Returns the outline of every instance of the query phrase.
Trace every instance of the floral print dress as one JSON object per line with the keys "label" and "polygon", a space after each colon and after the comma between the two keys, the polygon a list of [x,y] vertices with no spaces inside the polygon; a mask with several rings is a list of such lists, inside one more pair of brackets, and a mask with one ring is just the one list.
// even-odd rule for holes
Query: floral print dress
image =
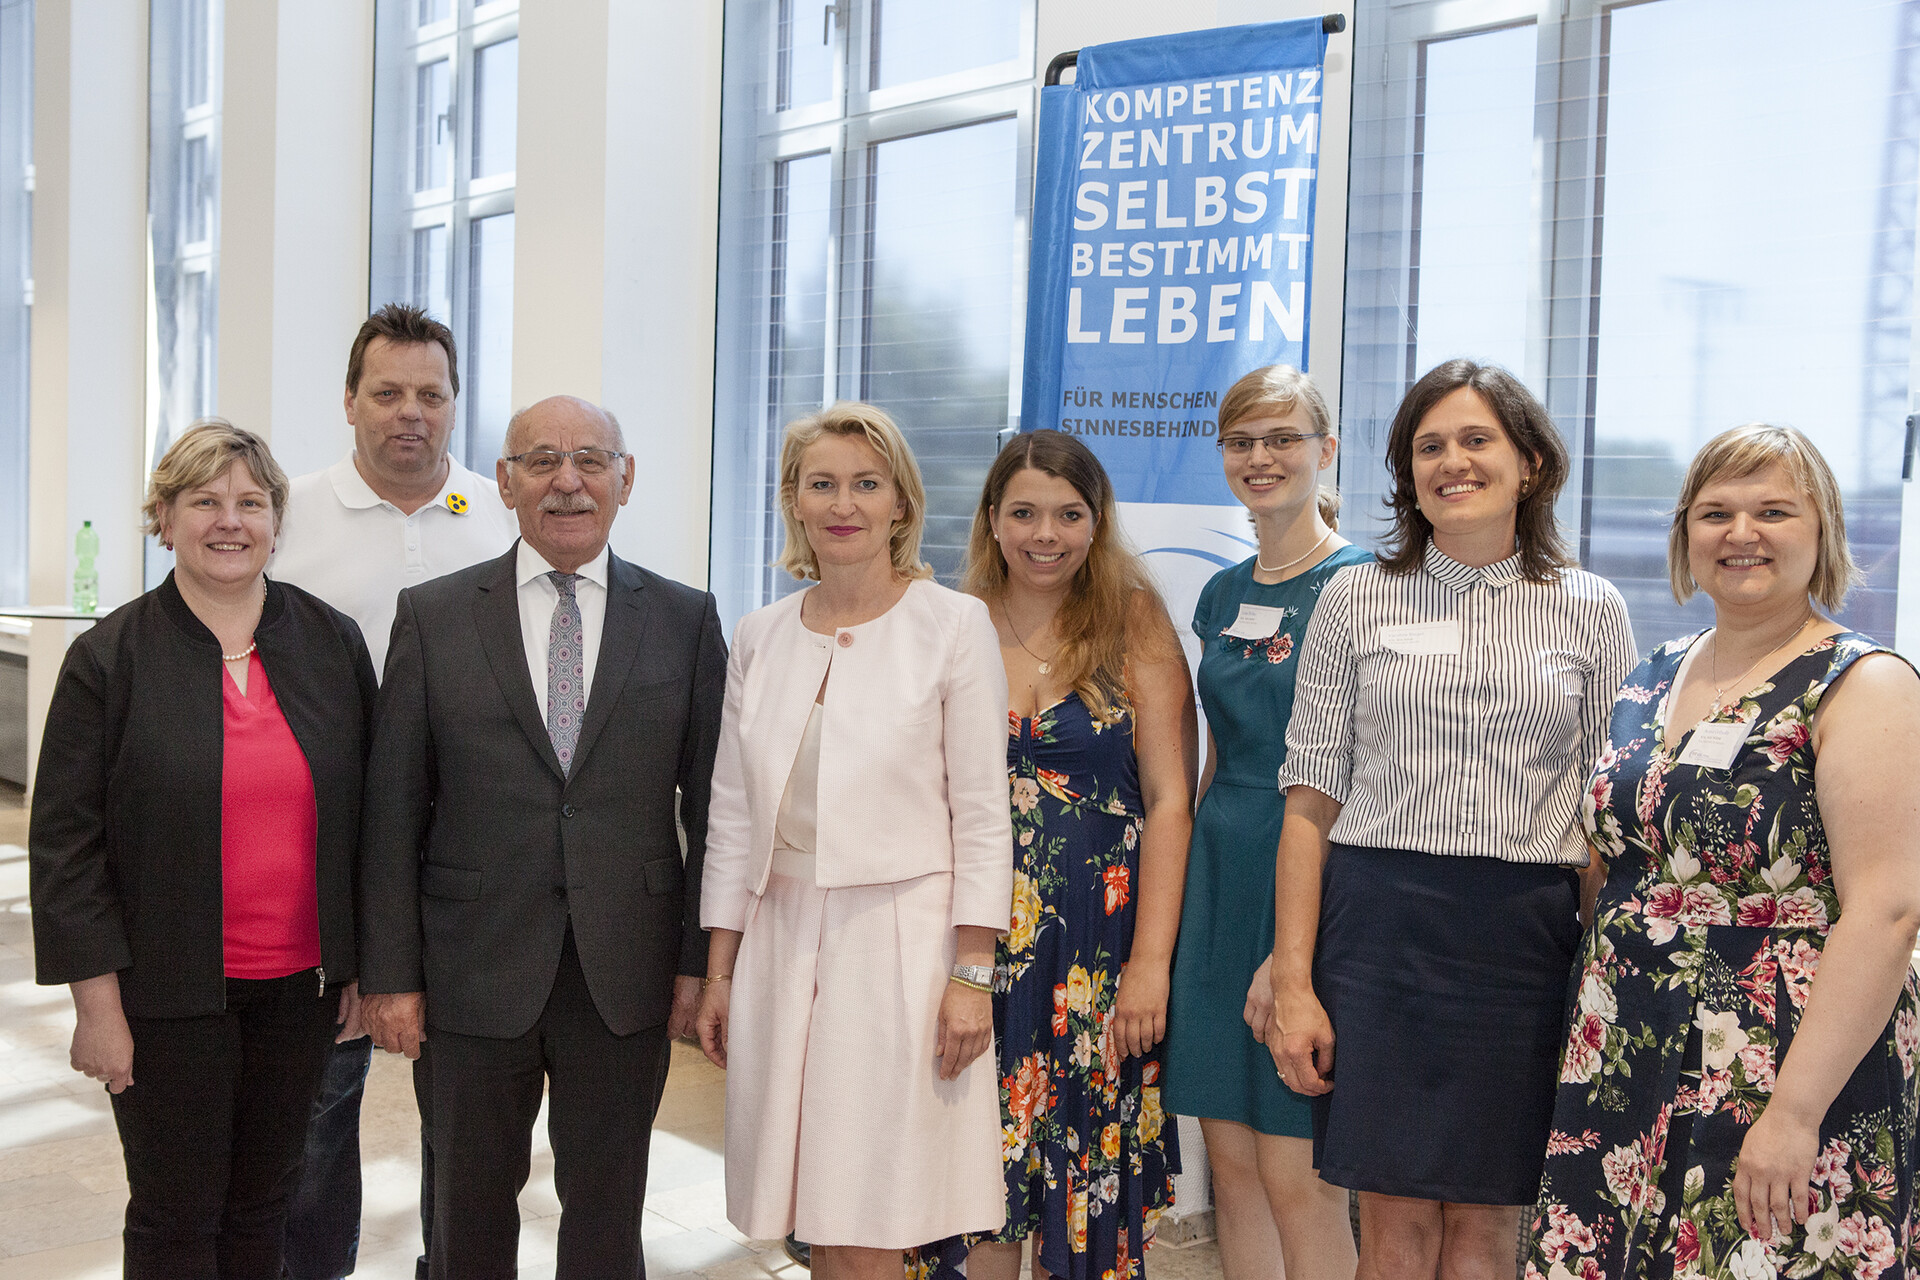
{"label": "floral print dress", "polygon": [[1584,807],[1588,838],[1608,858],[1609,872],[1585,945],[1527,1269],[1528,1280],[1619,1280],[1623,1277],[1846,1278],[1894,1280],[1920,1275],[1920,1222],[1916,1216],[1916,1054],[1920,1052],[1920,993],[1911,970],[1883,1035],[1867,1053],[1824,1118],[1812,1184],[1812,1220],[1770,1241],[1751,1240],[1740,1226],[1730,1192],[1742,1140],[1771,1095],[1776,1067],[1792,1044],[1829,929],[1840,914],[1827,842],[1815,796],[1811,722],[1825,692],[1852,662],[1881,647],[1851,632],[1821,640],[1719,718],[1752,724],[1730,770],[1680,764],[1687,739],[1664,746],[1664,710],[1678,667],[1696,637],[1664,644],[1628,679],[1615,703],[1609,744],[1599,760]]}
{"label": "floral print dress", "polygon": [[1009,767],[1015,851],[1012,927],[998,947],[994,1002],[1008,1204],[1007,1226],[998,1236],[948,1240],[908,1255],[908,1277],[958,1276],[970,1245],[984,1239],[1015,1242],[1037,1234],[1041,1265],[1066,1280],[1122,1280],[1143,1275],[1142,1257],[1158,1214],[1171,1204],[1178,1161],[1175,1127],[1161,1110],[1159,1053],[1123,1058],[1116,1045],[1111,1017],[1133,936],[1143,814],[1129,715],[1103,726],[1075,694],[1027,719],[1009,715]]}

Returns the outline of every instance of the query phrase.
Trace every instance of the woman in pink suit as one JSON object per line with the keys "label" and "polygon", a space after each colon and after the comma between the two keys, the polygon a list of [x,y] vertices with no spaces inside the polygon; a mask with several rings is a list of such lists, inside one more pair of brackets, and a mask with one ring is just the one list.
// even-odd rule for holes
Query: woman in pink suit
{"label": "woman in pink suit", "polygon": [[902,1248],[962,1232],[998,1231],[1004,1218],[997,1081],[993,1071],[990,991],[995,940],[1010,922],[1012,848],[1004,754],[1007,686],[994,627],[982,602],[934,584],[918,553],[926,500],[916,463],[893,421],[872,405],[842,403],[790,425],[781,454],[780,503],[788,534],[782,567],[817,584],[743,618],[736,628],[712,803],[701,915],[712,939],[698,1030],[708,1058],[727,1069],[727,1215],[740,1231],[760,1239],[794,1232],[813,1246],[813,1272],[823,1280],[900,1276]]}

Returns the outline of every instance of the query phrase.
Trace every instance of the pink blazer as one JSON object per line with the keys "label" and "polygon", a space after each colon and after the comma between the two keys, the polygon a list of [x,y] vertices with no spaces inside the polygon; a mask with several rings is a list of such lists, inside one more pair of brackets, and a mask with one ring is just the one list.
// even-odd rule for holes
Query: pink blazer
{"label": "pink blazer", "polygon": [[816,845],[816,882],[823,888],[892,883],[942,871],[954,875],[952,924],[1008,928],[1013,879],[1006,747],[1007,686],[995,631],[983,602],[920,579],[886,615],[827,637],[807,630],[800,619],[801,591],[742,618],[735,630],[710,810],[700,918],[703,927],[743,930],[751,899],[764,891],[770,868],[776,815],[817,692],[825,678]]}

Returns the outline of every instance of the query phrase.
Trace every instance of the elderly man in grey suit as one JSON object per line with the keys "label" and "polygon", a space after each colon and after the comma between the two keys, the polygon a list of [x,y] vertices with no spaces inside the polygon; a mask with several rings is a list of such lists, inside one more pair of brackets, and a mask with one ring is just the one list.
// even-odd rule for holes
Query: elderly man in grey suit
{"label": "elderly man in grey suit", "polygon": [[513,1277],[520,1225],[515,1200],[529,1173],[531,1129],[546,1086],[560,1215],[558,1280],[644,1276],[640,1234],[649,1134],[664,1082],[669,1039],[690,1027],[706,959],[698,909],[709,787],[725,688],[725,652],[713,598],[612,556],[607,532],[633,487],[634,465],[614,418],[587,402],[560,396],[516,414],[496,474],[522,535],[508,554],[401,593],[376,722],[362,847],[363,1017],[380,1047],[414,1056],[423,1037],[433,1038],[436,1183],[430,1274],[437,1280]]}

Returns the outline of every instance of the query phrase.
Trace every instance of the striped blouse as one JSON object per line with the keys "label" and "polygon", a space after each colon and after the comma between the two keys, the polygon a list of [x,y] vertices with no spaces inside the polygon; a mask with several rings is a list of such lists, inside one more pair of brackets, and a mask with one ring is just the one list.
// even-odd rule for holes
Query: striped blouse
{"label": "striped blouse", "polygon": [[1584,865],[1588,856],[1577,819],[1579,800],[1605,736],[1615,692],[1636,661],[1626,605],[1612,584],[1588,572],[1569,568],[1552,584],[1523,579],[1518,555],[1481,569],[1460,564],[1429,545],[1419,570],[1392,577],[1375,563],[1345,568],[1325,587],[1304,639],[1279,788],[1308,785],[1345,805],[1330,834],[1339,843],[1451,855],[1487,856],[1515,862]]}

